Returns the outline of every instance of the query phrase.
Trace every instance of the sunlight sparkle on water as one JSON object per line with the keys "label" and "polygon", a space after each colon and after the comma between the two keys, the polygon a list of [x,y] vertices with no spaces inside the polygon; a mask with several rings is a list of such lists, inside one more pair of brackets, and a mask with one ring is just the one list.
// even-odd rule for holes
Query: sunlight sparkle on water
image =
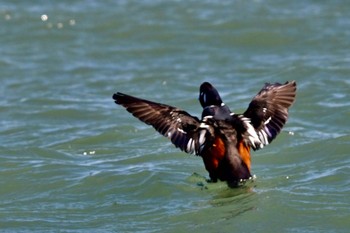
{"label": "sunlight sparkle on water", "polygon": [[48,20],[48,16],[46,14],[42,14],[44,15],[41,15],[41,20],[45,22],[46,21]]}

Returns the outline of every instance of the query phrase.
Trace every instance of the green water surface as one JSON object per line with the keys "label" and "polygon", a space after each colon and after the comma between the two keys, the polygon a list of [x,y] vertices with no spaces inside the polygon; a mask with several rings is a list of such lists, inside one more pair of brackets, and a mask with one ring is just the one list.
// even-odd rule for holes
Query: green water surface
{"label": "green water surface", "polygon": [[[350,41],[350,5],[348,1],[276,1],[272,0],[202,1],[63,1],[5,1],[0,4],[0,204],[0,232],[299,232],[349,232],[350,226]],[[225,102],[235,113],[243,112],[251,99],[266,82],[283,82],[296,79],[298,86],[297,101],[291,109],[289,121],[277,139],[265,149],[252,153],[252,170],[257,179],[240,188],[231,190],[225,183],[207,184],[208,175],[200,158],[183,153],[149,127],[135,119],[122,108],[114,104],[111,94],[120,91],[179,107],[198,117],[202,111],[197,100],[199,85],[204,81],[212,82],[220,92]]]}

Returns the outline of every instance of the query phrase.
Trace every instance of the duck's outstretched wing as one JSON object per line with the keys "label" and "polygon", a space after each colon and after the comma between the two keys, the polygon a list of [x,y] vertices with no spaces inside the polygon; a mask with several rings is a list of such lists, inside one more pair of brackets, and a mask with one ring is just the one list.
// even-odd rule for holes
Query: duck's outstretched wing
{"label": "duck's outstretched wing", "polygon": [[124,106],[128,112],[143,122],[154,127],[156,130],[164,136],[169,138],[174,145],[187,153],[196,154],[198,155],[202,142],[200,140],[201,123],[199,119],[178,108],[167,105],[146,100],[128,95],[118,92],[113,95],[116,104]]}
{"label": "duck's outstretched wing", "polygon": [[258,94],[254,97],[249,105],[248,109],[243,114],[246,119],[244,119],[247,123],[249,122],[254,128],[259,139],[260,143],[252,143],[252,149],[259,149],[268,144],[278,135],[282,128],[285,124],[288,118],[288,108],[292,105],[295,100],[296,94],[296,81],[291,81],[284,84],[277,83],[271,84],[267,83]]}

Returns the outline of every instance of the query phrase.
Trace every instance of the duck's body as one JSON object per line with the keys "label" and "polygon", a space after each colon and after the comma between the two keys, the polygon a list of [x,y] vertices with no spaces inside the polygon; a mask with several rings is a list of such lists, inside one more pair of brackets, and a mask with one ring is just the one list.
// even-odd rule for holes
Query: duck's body
{"label": "duck's body", "polygon": [[231,185],[235,185],[242,180],[249,179],[251,176],[250,167],[251,169],[250,148],[257,150],[270,143],[277,135],[280,132],[288,117],[288,109],[295,100],[296,92],[296,83],[294,81],[283,84],[266,84],[262,90],[254,97],[246,111],[242,114],[234,114],[230,110],[222,101],[220,96],[216,89],[208,82],[203,83],[200,88],[199,100],[203,108],[202,116],[201,120],[178,108],[130,96],[119,92],[113,95],[114,102],[123,106],[136,117],[147,124],[152,125],[157,131],[171,140],[174,145],[187,153],[195,154],[202,157],[206,169],[209,173],[212,182],[216,182],[217,180],[226,181]]}

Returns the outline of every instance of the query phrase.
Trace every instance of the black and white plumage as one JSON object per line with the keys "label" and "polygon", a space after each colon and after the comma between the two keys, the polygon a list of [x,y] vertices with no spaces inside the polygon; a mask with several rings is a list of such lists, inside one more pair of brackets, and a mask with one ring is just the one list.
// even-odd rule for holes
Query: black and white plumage
{"label": "black and white plumage", "polygon": [[250,178],[250,148],[256,150],[262,148],[273,140],[281,130],[288,118],[288,109],[295,100],[296,92],[296,85],[295,80],[284,84],[266,84],[263,88],[252,100],[247,110],[242,114],[234,114],[230,110],[223,102],[217,90],[208,82],[204,82],[200,87],[199,100],[203,108],[202,117],[199,119],[178,108],[127,95],[119,92],[113,95],[115,103],[123,106],[138,119],[152,126],[160,133],[171,140],[174,145],[187,153],[195,154],[202,157],[203,161],[212,181],[222,180],[226,181],[230,184],[236,184],[241,180]]}
{"label": "black and white plumage", "polygon": [[[250,104],[248,108],[243,114],[246,118],[251,119],[251,124],[254,128],[258,135],[259,139],[261,142],[260,147],[269,144],[280,132],[282,128],[285,124],[288,118],[288,109],[295,100],[296,92],[296,82],[288,82],[283,85],[278,83],[272,84],[266,84],[262,89],[253,99]],[[259,147],[253,147],[253,149],[259,149]]]}

